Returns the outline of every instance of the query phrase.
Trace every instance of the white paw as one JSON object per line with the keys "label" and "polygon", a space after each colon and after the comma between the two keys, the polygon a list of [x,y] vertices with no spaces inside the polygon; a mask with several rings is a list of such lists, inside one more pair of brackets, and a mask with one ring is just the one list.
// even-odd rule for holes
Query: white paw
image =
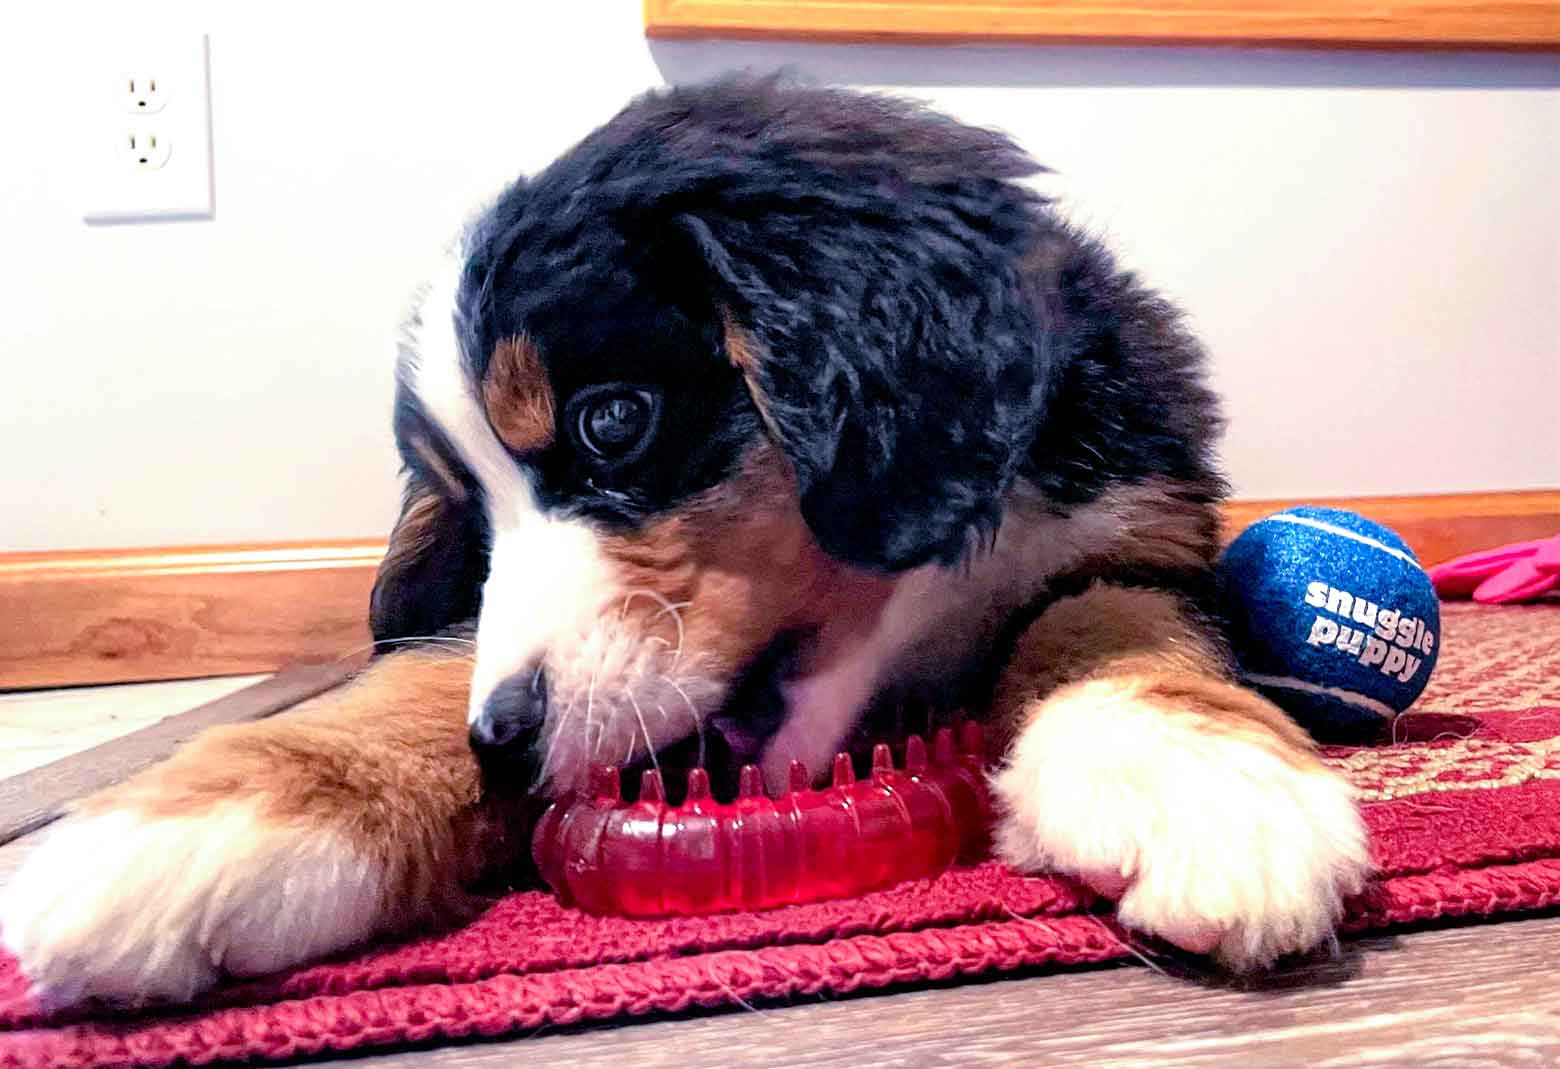
{"label": "white paw", "polygon": [[1051,869],[1078,875],[1105,894],[1119,897],[1120,920],[1197,953],[1211,953],[1229,968],[1248,969],[1267,965],[1283,954],[1309,949],[1331,935],[1344,896],[1359,889],[1368,870],[1365,832],[1347,783],[1312,760],[1268,743],[1268,737],[1233,722],[1157,705],[1135,681],[1099,680],[1070,687],[1051,698],[1022,734],[994,785],[1004,816],[998,832],[998,851],[1005,860],[1023,870]]}
{"label": "white paw", "polygon": [[354,943],[372,934],[385,909],[380,869],[355,853],[333,832],[265,821],[247,803],[227,802],[192,816],[149,818],[131,809],[69,819],[52,830],[0,893],[0,943],[18,959],[42,1004],[58,1009],[90,998],[130,1005],[188,1000],[213,985],[222,975],[257,975],[283,968]]}

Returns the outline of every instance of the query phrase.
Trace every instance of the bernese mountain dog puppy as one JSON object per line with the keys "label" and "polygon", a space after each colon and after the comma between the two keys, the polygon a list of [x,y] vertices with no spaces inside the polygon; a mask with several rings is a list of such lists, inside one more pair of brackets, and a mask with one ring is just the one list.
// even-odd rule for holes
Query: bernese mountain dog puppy
{"label": "bernese mountain dog puppy", "polygon": [[1018,180],[1041,169],[1007,139],[895,99],[760,80],[731,80],[644,95],[540,174],[514,183],[469,227],[446,268],[423,293],[399,357],[395,430],[407,475],[404,505],[372,596],[372,626],[385,651],[353,683],[272,720],[208,732],[169,761],[79,805],[23,865],[0,905],[4,942],[50,1002],[187,1000],[224,976],[266,973],[464,908],[472,881],[524,854],[523,801],[579,786],[592,762],[705,761],[717,779],[752,761],[776,784],[793,759],[823,771],[835,750],[888,734],[904,710],[981,710],[1000,745],[998,852],[1017,868],[1067,872],[1116,899],[1123,923],[1240,970],[1322,942],[1368,866],[1362,826],[1349,789],[1280,710],[1237,684],[1211,606],[1223,483],[1212,452],[1220,421],[1197,344],[1170,307]]}

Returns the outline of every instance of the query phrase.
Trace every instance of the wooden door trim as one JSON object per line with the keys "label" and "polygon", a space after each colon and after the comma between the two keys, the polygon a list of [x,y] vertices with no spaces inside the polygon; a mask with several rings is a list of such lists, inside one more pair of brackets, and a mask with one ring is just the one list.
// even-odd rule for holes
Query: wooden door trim
{"label": "wooden door trim", "polygon": [[1560,4],[1553,0],[1385,0],[1364,5],[1354,0],[1140,0],[1131,4],[1103,3],[1095,0],[669,0],[645,0],[646,34],[658,38],[737,38],[848,42],[959,44],[1000,43],[1084,43],[1338,47],[1553,50],[1560,47]]}

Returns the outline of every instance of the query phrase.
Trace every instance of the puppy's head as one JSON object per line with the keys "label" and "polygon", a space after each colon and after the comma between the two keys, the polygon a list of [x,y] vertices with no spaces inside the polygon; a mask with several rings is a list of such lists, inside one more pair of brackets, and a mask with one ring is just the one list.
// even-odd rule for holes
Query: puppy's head
{"label": "puppy's head", "polygon": [[999,522],[999,502],[1033,436],[1046,375],[1035,302],[1016,269],[1038,226],[1034,199],[1008,180],[1038,169],[1006,140],[886,99],[758,82],[731,82],[643,97],[538,176],[514,185],[472,226],[453,269],[425,295],[402,357],[395,429],[409,473],[407,499],[372,600],[377,638],[426,634],[476,616],[477,649],[470,712],[476,742],[526,755],[527,771],[552,789],[580,784],[591,761],[624,762],[698,732],[725,704],[739,675],[781,637],[869,626],[897,571],[956,560]]}

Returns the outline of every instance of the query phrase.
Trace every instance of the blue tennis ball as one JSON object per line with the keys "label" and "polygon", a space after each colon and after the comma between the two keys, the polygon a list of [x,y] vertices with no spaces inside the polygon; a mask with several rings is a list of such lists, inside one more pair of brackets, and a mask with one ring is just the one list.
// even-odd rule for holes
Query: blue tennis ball
{"label": "blue tennis ball", "polygon": [[1441,645],[1438,601],[1429,578],[1408,546],[1391,530],[1349,511],[1320,507],[1297,507],[1269,516],[1246,529],[1226,550],[1220,564],[1223,609],[1236,659],[1245,682],[1261,691],[1320,739],[1352,742],[1378,733],[1421,694],[1436,663]]}

